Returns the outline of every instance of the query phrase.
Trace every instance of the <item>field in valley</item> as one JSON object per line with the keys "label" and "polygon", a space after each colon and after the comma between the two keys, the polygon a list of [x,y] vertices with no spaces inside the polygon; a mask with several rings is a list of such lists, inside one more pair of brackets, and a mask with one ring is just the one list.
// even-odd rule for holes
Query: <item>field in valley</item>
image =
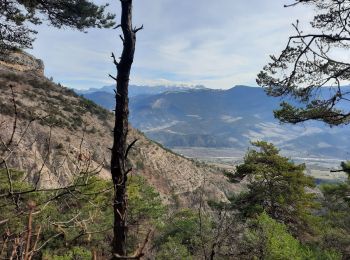
{"label": "field in valley", "polygon": [[[185,147],[178,147],[171,150],[186,157],[196,159],[207,163],[222,168],[229,170],[234,170],[235,165],[239,164],[243,162],[244,155],[246,151],[229,148],[217,148],[195,147],[191,148]],[[344,181],[347,177],[344,172],[331,172],[332,170],[336,170],[340,168],[340,163],[347,159],[342,159],[312,156],[308,157],[298,157],[290,153],[281,151],[282,154],[290,158],[297,163],[305,163],[307,168],[307,174],[312,176],[316,179],[318,183],[331,182],[335,182]]]}

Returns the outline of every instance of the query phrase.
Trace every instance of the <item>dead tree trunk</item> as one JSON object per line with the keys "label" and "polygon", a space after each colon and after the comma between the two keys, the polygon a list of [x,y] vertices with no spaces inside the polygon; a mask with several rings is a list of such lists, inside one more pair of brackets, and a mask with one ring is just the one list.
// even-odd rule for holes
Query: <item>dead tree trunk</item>
{"label": "dead tree trunk", "polygon": [[121,24],[117,26],[122,28],[123,36],[120,36],[123,42],[123,51],[119,62],[118,63],[113,53],[112,57],[117,69],[117,77],[110,76],[117,81],[116,94],[115,122],[114,131],[114,139],[111,158],[111,173],[114,186],[114,235],[112,247],[114,258],[123,258],[126,254],[126,243],[127,227],[126,218],[127,208],[126,189],[127,175],[132,170],[127,168],[127,154],[130,148],[127,145],[128,123],[128,116],[129,112],[128,103],[128,89],[130,72],[134,57],[136,38],[136,32],[143,28],[132,28],[132,0],[120,0],[122,9],[121,18]]}

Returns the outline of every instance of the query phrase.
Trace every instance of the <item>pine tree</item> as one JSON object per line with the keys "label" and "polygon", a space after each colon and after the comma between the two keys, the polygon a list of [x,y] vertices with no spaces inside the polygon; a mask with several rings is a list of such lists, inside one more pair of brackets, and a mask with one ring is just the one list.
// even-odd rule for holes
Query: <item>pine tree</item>
{"label": "pine tree", "polygon": [[304,174],[305,168],[305,164],[296,165],[287,158],[280,155],[278,150],[273,144],[261,141],[251,143],[258,149],[249,150],[244,159],[244,163],[237,167],[236,178],[248,178],[248,191],[233,199],[233,203],[241,212],[246,217],[253,217],[265,211],[273,218],[282,222],[295,230],[305,225],[310,212],[317,205],[314,201],[314,195],[305,189],[315,187],[313,178]]}
{"label": "pine tree", "polygon": [[0,0],[0,51],[16,48],[31,48],[34,40],[33,35],[37,33],[31,25],[38,25],[46,21],[51,25],[58,28],[69,27],[83,31],[90,27],[105,28],[110,28],[115,24],[113,21],[115,16],[105,12],[106,5],[99,6],[88,0],[62,0],[58,1],[54,0]]}
{"label": "pine tree", "polygon": [[303,4],[312,6],[316,14],[310,22],[312,29],[303,30],[298,20],[294,25],[295,35],[290,36],[285,49],[277,56],[271,56],[271,62],[265,66],[258,76],[257,82],[266,89],[268,95],[279,97],[289,97],[295,100],[299,104],[283,102],[280,109],[275,112],[275,116],[283,122],[296,123],[312,120],[322,121],[330,125],[350,124],[350,112],[347,106],[350,92],[346,86],[350,77],[350,64],[346,58],[350,43],[350,2],[335,0],[296,0],[288,6],[294,6]]}

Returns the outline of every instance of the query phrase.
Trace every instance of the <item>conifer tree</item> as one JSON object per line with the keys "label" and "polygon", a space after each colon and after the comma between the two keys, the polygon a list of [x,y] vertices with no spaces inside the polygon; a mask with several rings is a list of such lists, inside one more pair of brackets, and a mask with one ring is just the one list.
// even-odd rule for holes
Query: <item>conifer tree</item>
{"label": "conifer tree", "polygon": [[311,22],[312,30],[302,30],[299,20],[293,25],[296,33],[290,37],[285,48],[279,55],[271,56],[271,62],[265,66],[258,76],[257,82],[266,89],[268,95],[279,97],[291,97],[299,104],[283,102],[280,109],[275,111],[275,115],[279,120],[293,124],[310,120],[318,120],[330,125],[350,124],[350,111],[347,107],[350,93],[349,88],[345,87],[350,79],[350,64],[346,58],[350,44],[350,1],[328,0],[296,0],[289,7],[303,4],[312,6],[316,13]]}
{"label": "conifer tree", "polygon": [[306,217],[310,214],[310,210],[317,205],[314,202],[314,194],[306,192],[306,188],[314,188],[314,179],[304,174],[305,164],[296,165],[287,158],[280,155],[278,150],[273,144],[261,141],[251,143],[257,148],[248,151],[244,159],[244,163],[237,167],[236,178],[247,178],[249,182],[248,185],[248,191],[237,197],[232,200],[245,217],[253,217],[265,211],[273,218],[282,222],[291,227],[296,229],[303,226],[306,222]]}
{"label": "conifer tree", "polygon": [[104,11],[108,4],[99,6],[88,0],[62,0],[58,1],[54,0],[0,0],[0,51],[16,48],[31,48],[34,40],[33,36],[36,32],[31,25],[38,25],[46,21],[51,25],[58,28],[69,27],[83,31],[90,27],[105,28],[111,28],[114,24],[114,15]]}

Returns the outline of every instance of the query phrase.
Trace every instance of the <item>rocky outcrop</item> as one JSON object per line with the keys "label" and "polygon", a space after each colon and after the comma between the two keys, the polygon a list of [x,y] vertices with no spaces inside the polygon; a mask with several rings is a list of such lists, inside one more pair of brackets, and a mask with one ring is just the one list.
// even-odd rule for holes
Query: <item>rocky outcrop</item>
{"label": "rocky outcrop", "polygon": [[9,52],[9,51],[4,53],[0,53],[0,69],[4,69],[11,70],[15,72],[28,72],[33,73],[39,76],[44,76],[44,64],[41,59],[37,59],[33,56],[23,51],[15,51]]}

